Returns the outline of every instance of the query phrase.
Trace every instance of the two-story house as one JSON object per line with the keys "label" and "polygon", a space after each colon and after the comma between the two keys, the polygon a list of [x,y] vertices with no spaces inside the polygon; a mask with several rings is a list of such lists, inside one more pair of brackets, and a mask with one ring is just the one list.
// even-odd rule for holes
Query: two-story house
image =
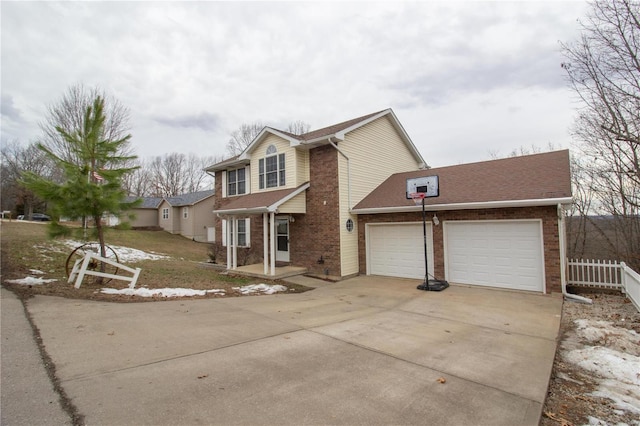
{"label": "two-story house", "polygon": [[[209,167],[207,171],[215,174],[216,193],[214,213],[220,218],[216,230],[227,249],[227,264],[229,269],[237,269],[237,247],[253,246],[253,252],[262,252],[265,275],[275,275],[276,262],[282,262],[306,268],[310,274],[336,279],[357,275],[360,270],[358,250],[358,221],[351,209],[392,173],[417,170],[426,166],[424,161],[392,110],[388,109],[301,135],[296,135],[266,127],[240,155]],[[228,240],[237,244],[225,244]]]}
{"label": "two-story house", "polygon": [[[392,110],[388,109],[297,136],[267,126],[240,155],[209,167],[207,171],[215,174],[215,231],[226,247],[227,270],[238,270],[238,250],[251,250],[263,276],[275,276],[280,265],[293,265],[311,275],[336,279],[365,274],[424,279],[427,263],[429,275],[456,283],[543,292],[559,292],[564,282],[564,209],[572,202],[568,150],[431,169],[426,164]],[[439,195],[425,201],[428,221],[423,228],[422,207],[408,197],[408,181],[438,176]],[[429,248],[424,256],[424,241]]]}

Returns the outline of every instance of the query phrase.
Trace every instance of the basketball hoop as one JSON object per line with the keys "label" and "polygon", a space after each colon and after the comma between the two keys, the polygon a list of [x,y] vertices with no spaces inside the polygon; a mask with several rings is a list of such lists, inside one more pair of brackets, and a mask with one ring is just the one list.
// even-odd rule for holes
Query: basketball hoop
{"label": "basketball hoop", "polygon": [[419,206],[423,204],[423,201],[426,196],[426,194],[422,192],[414,192],[409,194],[410,196],[414,201],[416,206]]}

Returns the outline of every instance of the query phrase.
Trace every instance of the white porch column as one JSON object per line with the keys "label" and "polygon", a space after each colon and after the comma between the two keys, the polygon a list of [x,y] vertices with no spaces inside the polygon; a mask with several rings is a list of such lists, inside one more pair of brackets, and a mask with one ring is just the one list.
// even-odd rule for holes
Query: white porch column
{"label": "white porch column", "polygon": [[263,248],[264,254],[263,252],[264,274],[267,275],[268,273],[269,265],[269,261],[268,257],[269,253],[268,239],[269,231],[268,221],[269,217],[268,213],[263,213]]}
{"label": "white porch column", "polygon": [[276,245],[275,236],[276,235],[275,228],[275,212],[271,212],[270,217],[271,222],[270,225],[270,235],[271,257],[270,259],[271,263],[271,271],[270,275],[275,276],[276,249]]}
{"label": "white porch column", "polygon": [[237,256],[238,236],[238,224],[237,226],[238,221],[236,217],[234,216],[232,217],[233,235],[233,269],[237,269]]}
{"label": "white porch column", "polygon": [[232,223],[230,218],[228,217],[227,216],[226,222],[225,235],[226,233],[227,263],[227,270],[233,269],[232,268],[232,254],[231,229]]}

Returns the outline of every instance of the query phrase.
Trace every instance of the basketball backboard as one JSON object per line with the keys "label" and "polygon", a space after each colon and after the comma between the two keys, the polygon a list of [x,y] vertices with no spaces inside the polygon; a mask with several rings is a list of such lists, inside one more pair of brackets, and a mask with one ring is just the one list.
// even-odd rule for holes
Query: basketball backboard
{"label": "basketball backboard", "polygon": [[439,184],[437,175],[432,176],[428,176],[413,178],[408,178],[406,181],[406,198],[411,200],[411,193],[424,193],[426,197],[439,197]]}

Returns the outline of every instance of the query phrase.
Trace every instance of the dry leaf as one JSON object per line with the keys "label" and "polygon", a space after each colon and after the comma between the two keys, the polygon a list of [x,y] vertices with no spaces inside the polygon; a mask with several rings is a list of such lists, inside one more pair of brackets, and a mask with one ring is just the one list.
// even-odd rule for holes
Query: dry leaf
{"label": "dry leaf", "polygon": [[446,379],[443,377],[441,377],[437,379],[438,382],[442,384],[446,383]]}

